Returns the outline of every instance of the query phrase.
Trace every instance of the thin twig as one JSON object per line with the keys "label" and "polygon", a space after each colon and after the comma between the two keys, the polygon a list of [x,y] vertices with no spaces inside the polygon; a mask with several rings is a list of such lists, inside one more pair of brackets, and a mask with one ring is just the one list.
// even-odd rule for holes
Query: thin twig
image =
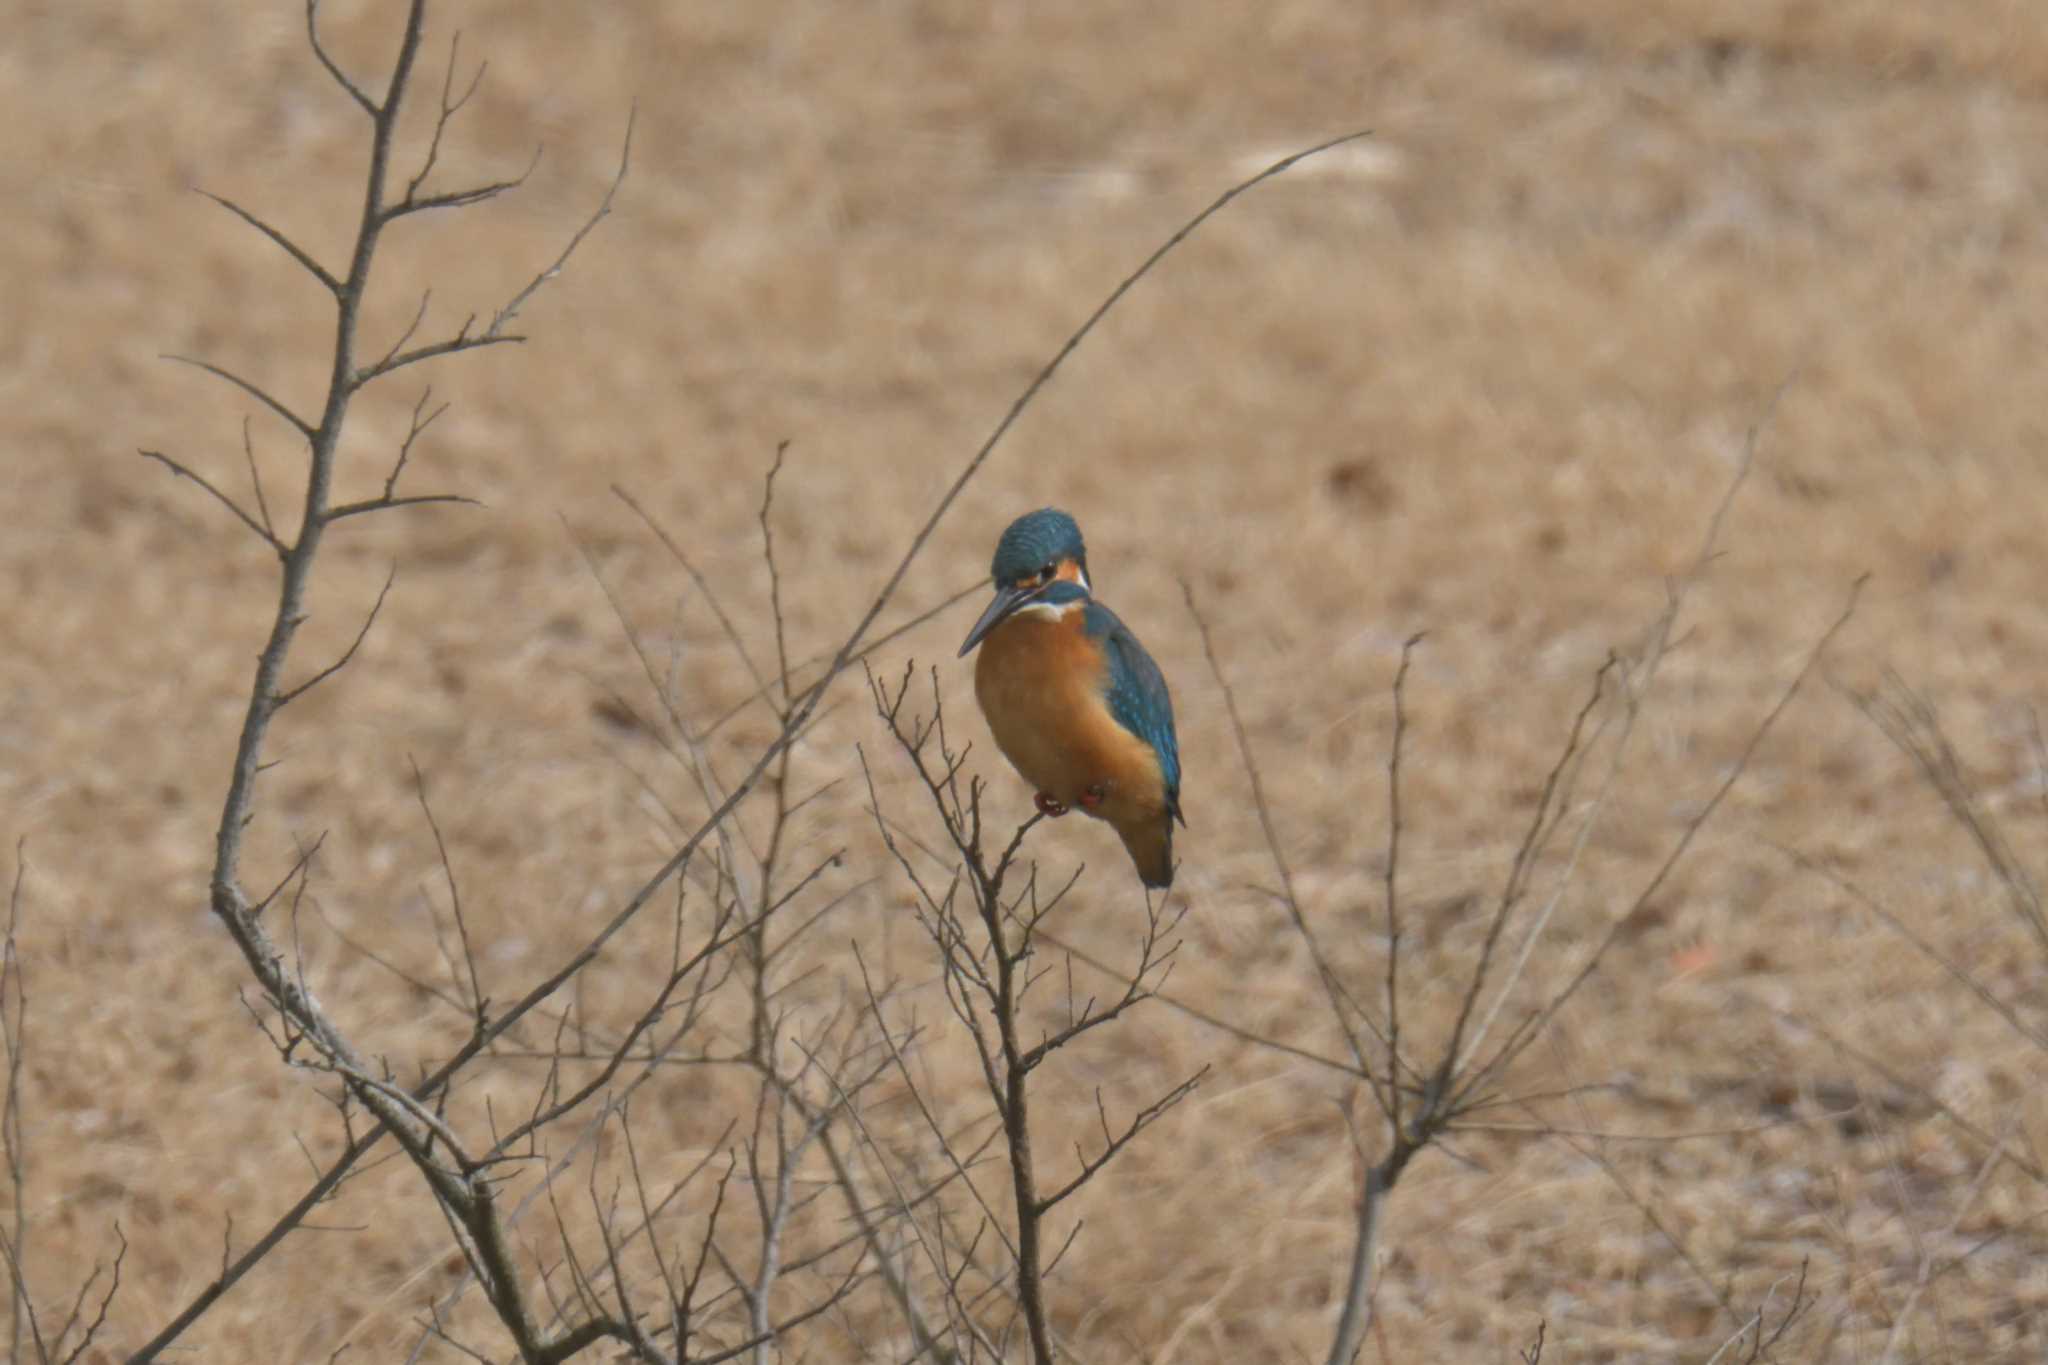
{"label": "thin twig", "polygon": [[21,899],[26,875],[25,838],[18,838],[15,848],[16,865],[8,905],[8,918],[4,945],[0,945],[0,1038],[7,1050],[6,1092],[0,1108],[0,1133],[13,1200],[12,1236],[6,1249],[10,1287],[10,1360],[22,1360],[23,1328],[28,1328],[36,1340],[39,1360],[48,1358],[35,1322],[35,1311],[27,1280],[29,1167],[23,1132],[24,1110],[22,1080],[26,1049],[27,988],[18,948]]}
{"label": "thin twig", "polygon": [[277,695],[274,701],[274,709],[281,709],[337,673],[351,661],[371,630],[395,580],[397,570],[395,563],[387,574],[387,578],[356,636],[341,656],[299,685]]}
{"label": "thin twig", "polygon": [[315,277],[330,294],[338,296],[343,288],[343,283],[280,230],[234,202],[204,189],[197,189],[198,193],[231,213],[266,237],[292,257],[294,261]]}
{"label": "thin twig", "polygon": [[[253,517],[229,496],[204,477],[180,462],[157,451],[144,449],[137,452],[141,457],[162,463],[175,476],[191,480],[214,498],[260,538],[264,540],[281,560],[288,552],[288,547],[277,537],[268,524],[268,511],[263,508],[263,521]],[[260,500],[262,490],[258,484],[258,495]]]}
{"label": "thin twig", "polygon": [[195,368],[221,379],[253,397],[290,425],[310,442],[315,436],[316,428],[278,399],[256,384],[218,365],[199,359],[167,353],[160,358]]}
{"label": "thin twig", "polygon": [[[1424,637],[1419,631],[1404,642],[1392,687],[1393,729],[1387,766],[1389,801],[1386,866],[1384,877],[1387,935],[1384,1009],[1387,1021],[1388,1077],[1395,1077],[1399,1067],[1401,1039],[1399,973],[1403,942],[1398,893],[1400,838],[1402,830],[1400,777],[1402,749],[1406,731],[1405,687],[1414,651]],[[1398,1083],[1387,1087],[1390,1126],[1397,1131],[1402,1127],[1402,1092]]]}
{"label": "thin twig", "polygon": [[1705,826],[1744,774],[1758,749],[1796,697],[1833,642],[1854,615],[1867,574],[1854,581],[1842,609],[1814,645],[1799,670],[1768,713],[1763,717],[1723,778],[1696,815],[1690,819],[1666,857],[1624,913],[1616,918],[1567,982],[1546,1004],[1515,1028],[1489,1061],[1472,1069],[1459,1088],[1460,1100],[1480,1092],[1535,1040],[1592,975],[1627,926],[1634,922],[1675,870]]}
{"label": "thin twig", "polygon": [[1223,671],[1206,618],[1196,604],[1191,585],[1183,579],[1182,586],[1185,603],[1200,632],[1206,659],[1223,695],[1226,711],[1249,780],[1254,808],[1258,816],[1267,849],[1281,883],[1282,898],[1293,925],[1308,952],[1332,1018],[1342,1034],[1356,1064],[1382,1111],[1391,1117],[1394,1111],[1389,1091],[1400,1079],[1391,1072],[1385,1077],[1377,1076],[1362,1040],[1350,1021],[1355,1017],[1363,1019],[1378,1041],[1388,1048],[1390,1068],[1400,1064],[1383,1027],[1372,1020],[1346,993],[1296,895],[1291,869],[1274,825],[1270,806],[1231,683]]}

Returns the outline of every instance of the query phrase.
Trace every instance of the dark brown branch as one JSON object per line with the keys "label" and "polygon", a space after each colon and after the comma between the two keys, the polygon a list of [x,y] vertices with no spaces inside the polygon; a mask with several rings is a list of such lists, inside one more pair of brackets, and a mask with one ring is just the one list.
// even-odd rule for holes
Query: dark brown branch
{"label": "dark brown branch", "polygon": [[[1606,695],[1607,680],[1621,667],[1619,658],[1610,652],[1595,673],[1586,699],[1574,717],[1561,750],[1549,770],[1521,842],[1513,858],[1459,1006],[1440,1070],[1443,1077],[1465,1061],[1465,1036],[1486,986],[1495,956],[1516,908],[1524,896],[1530,875],[1565,802],[1569,776],[1592,740],[1587,739],[1586,728]],[[1513,972],[1494,1008],[1498,1010],[1516,978]],[[1659,623],[1657,638],[1662,639],[1671,619],[1668,613]],[[1475,1045],[1484,1035],[1492,1013],[1474,1036]]]}
{"label": "dark brown branch", "polygon": [[479,1027],[485,1023],[488,1001],[482,990],[475,953],[463,909],[459,884],[443,834],[431,806],[424,775],[415,759],[407,755],[415,781],[416,796],[433,837],[450,901],[469,981],[470,995],[469,1002],[471,1015]]}
{"label": "dark brown branch", "polygon": [[338,506],[328,509],[325,519],[329,524],[343,519],[368,513],[411,506],[435,504],[454,504],[478,507],[486,505],[480,500],[466,495],[443,493],[394,497],[384,496]]}
{"label": "dark brown branch", "polygon": [[[119,1244],[112,1266],[110,1282],[99,1302],[93,1319],[86,1324],[78,1342],[63,1358],[63,1365],[74,1365],[90,1348],[97,1334],[105,1325],[110,1307],[120,1288],[122,1271],[129,1246],[124,1232],[117,1221],[114,1228]],[[54,1345],[60,1347],[79,1322],[88,1293],[100,1275],[100,1269],[96,1264],[93,1272],[82,1286],[68,1318],[54,1338]]]}
{"label": "dark brown branch", "polygon": [[1206,618],[1197,606],[1190,583],[1182,580],[1183,598],[1202,638],[1205,656],[1224,698],[1226,710],[1248,778],[1267,849],[1281,883],[1282,897],[1295,929],[1307,949],[1331,1015],[1382,1111],[1392,1115],[1387,1090],[1399,1080],[1392,1071],[1384,1078],[1377,1076],[1352,1020],[1359,1017],[1388,1050],[1391,1067],[1401,1062],[1393,1051],[1384,1031],[1349,995],[1331,964],[1296,895],[1291,871],[1274,824],[1255,757],[1236,702],[1235,691],[1223,671]]}
{"label": "dark brown branch", "polygon": [[[615,483],[610,489],[661,542],[706,600],[727,640],[754,682],[756,690],[744,705],[767,694],[772,686],[753,659],[734,621],[726,610],[711,583],[677,542],[627,490]],[[707,734],[718,729],[718,721],[706,728]]]}
{"label": "dark brown branch", "polygon": [[351,377],[352,388],[360,389],[378,378],[408,366],[444,356],[495,345],[520,344],[528,339],[522,335],[471,335],[468,330],[471,322],[466,322],[455,337],[396,353],[358,371]]}
{"label": "dark brown branch", "polygon": [[763,540],[763,553],[769,573],[771,611],[775,632],[778,666],[778,676],[785,708],[790,704],[790,661],[787,646],[785,620],[781,597],[781,576],[775,556],[771,516],[776,478],[782,470],[790,443],[787,439],[778,443],[773,462],[764,480],[764,491],[757,517]]}
{"label": "dark brown branch", "polygon": [[461,96],[451,99],[455,71],[458,64],[461,34],[458,30],[451,38],[448,61],[445,69],[439,112],[428,148],[419,171],[408,183],[404,198],[410,202],[436,165],[443,136],[450,122],[477,92],[488,69],[488,61],[480,62]]}
{"label": "dark brown branch", "polygon": [[1632,1187],[1597,1143],[1582,1140],[1561,1130],[1551,1130],[1549,1135],[1584,1159],[1597,1165],[1609,1182],[1657,1234],[1691,1273],[1698,1283],[1730,1317],[1740,1323],[1742,1316],[1726,1290],[1710,1276],[1682,1238],[1657,1211],[1653,1204]]}
{"label": "dark brown branch", "polygon": [[2043,949],[2048,949],[2048,914],[2044,914],[2041,893],[2028,872],[2013,853],[1996,820],[1985,809],[1931,702],[1911,689],[1896,674],[1887,674],[1883,690],[1869,696],[1852,696],[1853,703],[1912,762],[1974,844],[2006,893],[2015,915],[2026,926]]}
{"label": "dark brown branch", "polygon": [[274,702],[274,709],[281,709],[342,669],[350,662],[366,638],[383,606],[389,591],[395,581],[396,569],[395,564],[388,573],[387,578],[357,635],[340,657],[299,685],[277,695]]}
{"label": "dark brown branch", "polygon": [[1626,911],[1616,919],[1565,985],[1541,1008],[1516,1026],[1490,1060],[1472,1068],[1459,1086],[1452,1110],[1484,1089],[1538,1037],[1602,963],[1608,951],[1669,878],[1709,820],[1745,773],[1757,750],[1798,695],[1834,640],[1854,615],[1861,592],[1868,579],[1868,574],[1857,577],[1839,614],[1819,638],[1791,682],[1752,733],[1734,763],[1697,814],[1689,820],[1669,853]]}
{"label": "dark brown branch", "polygon": [[377,369],[389,365],[393,359],[417,333],[430,306],[433,290],[429,288],[422,291],[420,302],[413,316],[372,368]]}
{"label": "dark brown branch", "polygon": [[[1153,988],[1147,997],[1172,1011],[1240,1041],[1293,1058],[1352,1079],[1366,1079],[1353,1063],[1324,1055],[1278,1039],[1270,1038],[1221,1017],[1163,989]],[[1042,927],[1037,934],[1050,946],[1127,987],[1134,978]]]}
{"label": "dark brown branch", "polygon": [[430,384],[423,391],[413,410],[409,423],[408,433],[401,443],[394,465],[384,484],[383,497],[387,503],[395,498],[396,486],[409,460],[411,451],[416,441],[450,406],[445,402],[430,412],[426,410],[433,392]]}
{"label": "dark brown branch", "polygon": [[0,1037],[7,1049],[5,1104],[0,1104],[0,1135],[13,1202],[12,1236],[4,1239],[10,1286],[10,1359],[20,1360],[24,1325],[36,1340],[38,1360],[48,1360],[36,1322],[33,1298],[28,1285],[25,1265],[28,1255],[28,1159],[24,1141],[22,1081],[26,1046],[27,990],[17,942],[22,892],[26,876],[25,839],[18,839],[15,847],[16,865],[8,905],[5,945],[0,945]]}
{"label": "dark brown branch", "polygon": [[2035,1027],[1959,962],[1857,883],[1796,849],[1777,846],[1800,869],[1824,880],[1876,916],[1994,1012],[2020,1037],[2038,1049],[2048,1052],[2048,1034]]}
{"label": "dark brown branch", "polygon": [[1081,1163],[1080,1171],[1065,1184],[1039,1200],[1038,1207],[1041,1213],[1049,1211],[1084,1185],[1145,1129],[1191,1093],[1212,1069],[1206,1064],[1192,1076],[1178,1084],[1152,1103],[1139,1110],[1120,1134],[1112,1134],[1099,1089],[1096,1096],[1104,1148],[1096,1157],[1088,1158],[1076,1143],[1076,1151]]}
{"label": "dark brown branch", "polygon": [[315,428],[279,400],[260,387],[228,370],[204,360],[173,354],[164,354],[160,358],[194,367],[223,380],[258,400],[310,441],[315,436]]}
{"label": "dark brown branch", "polygon": [[[328,73],[361,108],[374,119],[382,117],[385,112],[341,70],[328,54],[318,36],[316,15],[320,0],[306,0],[306,21],[309,46]],[[392,93],[397,93],[401,87],[394,82]]]}
{"label": "dark brown branch", "polygon": [[273,889],[250,907],[251,916],[260,916],[283,890],[295,880],[304,877],[307,873],[312,861],[324,844],[326,834],[324,830],[309,846],[304,846],[290,869],[275,885]]}
{"label": "dark brown branch", "polygon": [[523,186],[541,160],[542,150],[537,147],[527,168],[516,177],[424,196],[408,195],[385,210],[383,220],[387,223],[417,213],[445,209],[458,209],[481,203]]}
{"label": "dark brown branch", "polygon": [[622,145],[618,167],[596,210],[578,229],[552,263],[540,272],[499,310],[486,330],[485,336],[494,337],[500,335],[502,328],[514,320],[525,303],[544,285],[557,277],[588,234],[611,213],[616,194],[625,181],[629,169],[633,139],[637,123],[637,106],[630,113]]}
{"label": "dark brown branch", "polygon": [[231,213],[266,237],[292,257],[294,261],[317,279],[330,294],[339,297],[343,283],[281,231],[234,202],[201,188],[197,192]]}
{"label": "dark brown branch", "polygon": [[161,463],[175,476],[190,480],[201,487],[267,544],[282,560],[288,553],[288,548],[267,525],[253,517],[229,496],[204,477],[180,462],[157,451],[142,449],[137,452],[141,457]]}
{"label": "dark brown branch", "polygon": [[1393,727],[1388,764],[1389,806],[1386,863],[1384,880],[1387,928],[1385,991],[1386,1034],[1389,1058],[1388,1075],[1397,1082],[1387,1087],[1389,1125],[1398,1132],[1402,1125],[1402,1087],[1397,1083],[1401,1042],[1399,972],[1403,941],[1398,894],[1398,872],[1402,821],[1400,771],[1403,743],[1406,733],[1405,689],[1414,651],[1424,637],[1419,631],[1404,642],[1392,687]]}
{"label": "dark brown branch", "polygon": [[251,478],[254,493],[264,529],[274,540],[275,530],[265,495],[261,475],[253,451],[249,418],[244,414],[242,425],[243,443],[245,458]]}
{"label": "dark brown branch", "polygon": [[1933,1091],[1913,1081],[1874,1053],[1857,1047],[1811,1016],[1773,1010],[1779,1019],[1814,1032],[1836,1050],[1874,1072],[1899,1091],[1913,1096],[1987,1150],[1996,1151],[2039,1184],[2048,1185],[2048,1165],[2031,1158],[2024,1148],[1977,1125]]}

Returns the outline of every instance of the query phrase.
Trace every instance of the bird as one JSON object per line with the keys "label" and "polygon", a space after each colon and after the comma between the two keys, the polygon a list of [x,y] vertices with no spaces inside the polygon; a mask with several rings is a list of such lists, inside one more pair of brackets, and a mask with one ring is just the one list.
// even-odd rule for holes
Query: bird
{"label": "bird", "polygon": [[1181,767],[1169,688],[1157,664],[1122,620],[1093,596],[1080,525],[1065,511],[1048,507],[1027,513],[1010,524],[998,541],[991,567],[995,596],[967,635],[958,657],[980,649],[975,668],[975,695],[997,745],[1016,771],[1036,789],[1035,804],[1049,818],[1075,808],[1112,826],[1127,850],[1144,887],[1168,889],[1174,879],[1173,824],[1187,825],[1180,805]]}

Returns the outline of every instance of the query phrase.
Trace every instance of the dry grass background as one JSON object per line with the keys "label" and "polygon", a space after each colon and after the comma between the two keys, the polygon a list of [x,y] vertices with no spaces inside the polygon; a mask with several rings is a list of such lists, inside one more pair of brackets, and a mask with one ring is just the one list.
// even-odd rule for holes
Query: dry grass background
{"label": "dry grass background", "polygon": [[[2048,34],[2031,2],[1593,0],[1156,7],[902,0],[878,5],[443,4],[435,24],[491,70],[450,166],[496,176],[548,154],[518,197],[402,231],[387,252],[371,335],[404,323],[424,282],[448,327],[545,261],[603,191],[631,98],[640,141],[618,212],[526,316],[534,341],[419,373],[455,404],[407,478],[487,502],[349,525],[331,538],[301,663],[341,648],[394,562],[395,595],[353,669],[282,721],[251,872],[326,831],[307,954],[336,1013],[398,1064],[443,1053],[464,1029],[337,940],[337,929],[429,974],[437,870],[406,760],[427,772],[498,996],[544,972],[666,855],[690,785],[612,700],[649,709],[646,685],[576,546],[588,544],[635,626],[677,655],[683,704],[711,716],[744,693],[707,612],[608,486],[627,487],[687,545],[769,647],[755,508],[776,442],[794,441],[776,507],[795,652],[834,645],[944,486],[1031,372],[1122,273],[1220,187],[1286,150],[1359,126],[1378,136],[1259,190],[1214,223],[1110,319],[1002,447],[923,557],[898,620],[977,579],[1007,518],[1048,502],[1080,516],[1102,595],[1136,626],[1173,681],[1188,771],[1187,940],[1171,993],[1275,1038],[1335,1048],[1280,910],[1244,779],[1176,579],[1189,579],[1216,624],[1306,902],[1355,970],[1376,970],[1389,684],[1402,638],[1428,629],[1414,678],[1408,861],[1424,979],[1453,980],[1573,708],[1606,650],[1634,644],[1688,558],[1770,393],[1793,377],[1649,712],[1624,792],[1570,905],[1569,949],[1627,903],[1863,571],[1875,577],[1829,671],[1854,686],[1894,666],[1937,701],[2026,853],[2042,853],[2028,723],[2045,654]],[[333,259],[357,210],[361,126],[306,54],[296,3],[243,3],[27,5],[0,46],[0,193],[11,207],[0,287],[0,837],[24,843],[32,1273],[47,1294],[78,1281],[120,1222],[134,1246],[110,1341],[136,1343],[212,1276],[223,1230],[266,1226],[335,1143],[331,1114],[248,1023],[235,955],[204,908],[211,830],[272,585],[263,549],[133,450],[155,446],[237,484],[241,402],[158,353],[201,353],[310,403],[326,362],[318,293],[193,186],[249,203]],[[1799,700],[1694,855],[1519,1083],[1606,1087],[1545,1117],[1611,1132],[1757,1131],[1670,1143],[1607,1142],[1613,1166],[1716,1284],[1746,1306],[1807,1257],[1820,1300],[1790,1358],[1874,1360],[1921,1266],[1991,1239],[1919,1298],[1901,1359],[2034,1361],[2048,1345],[2043,1190],[2002,1168],[1966,1198],[1982,1154],[1788,1013],[1821,1023],[2035,1153],[2048,1141],[2043,1063],[1911,949],[1773,847],[1826,854],[2042,1016],[2038,979],[1928,790],[1832,688]],[[1052,1283],[1059,1327],[1089,1360],[1320,1359],[1344,1268],[1356,1171],[1330,1077],[1154,1007],[1071,1061],[1050,1114],[1213,1064],[1206,1086],[1090,1190],[1081,1240]],[[1377,1360],[1509,1360],[1543,1319],[1557,1360],[1704,1359],[1735,1325],[1607,1173],[1559,1141],[1492,1133],[1420,1161],[1393,1201]],[[371,1176],[203,1321],[190,1339],[204,1360],[396,1359],[450,1268],[439,1222],[384,1212],[414,1181],[395,1165]],[[829,967],[850,939],[909,982],[933,971],[850,781],[807,812],[806,849],[856,848],[831,886],[854,896],[817,949]],[[1091,867],[1060,933],[1114,955],[1138,893],[1107,830],[1070,819],[1034,839],[1049,868]],[[852,774],[856,742],[883,756],[884,798],[917,812],[853,678],[798,760],[803,788]],[[342,497],[373,491],[418,383],[359,406]],[[959,608],[881,655],[939,664],[958,726],[973,728]],[[391,6],[328,0],[336,48],[361,71],[385,60]],[[679,1165],[721,1126],[711,1086],[661,1116]],[[259,418],[257,450],[279,499],[299,453]],[[592,1009],[643,969],[629,950],[587,984]],[[938,1049],[933,1082],[970,1108],[969,1072]],[[987,762],[999,815],[1028,813],[1022,785]],[[723,733],[726,763],[771,732],[755,714]],[[809,1358],[852,1357],[852,1325]]]}

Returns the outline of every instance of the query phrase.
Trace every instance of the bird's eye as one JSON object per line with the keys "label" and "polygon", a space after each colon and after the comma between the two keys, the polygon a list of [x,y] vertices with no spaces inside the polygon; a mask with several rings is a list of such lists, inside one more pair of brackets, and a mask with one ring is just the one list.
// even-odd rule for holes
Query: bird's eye
{"label": "bird's eye", "polygon": [[1056,575],[1056,565],[1047,562],[1040,570],[1040,582],[1051,582]]}

